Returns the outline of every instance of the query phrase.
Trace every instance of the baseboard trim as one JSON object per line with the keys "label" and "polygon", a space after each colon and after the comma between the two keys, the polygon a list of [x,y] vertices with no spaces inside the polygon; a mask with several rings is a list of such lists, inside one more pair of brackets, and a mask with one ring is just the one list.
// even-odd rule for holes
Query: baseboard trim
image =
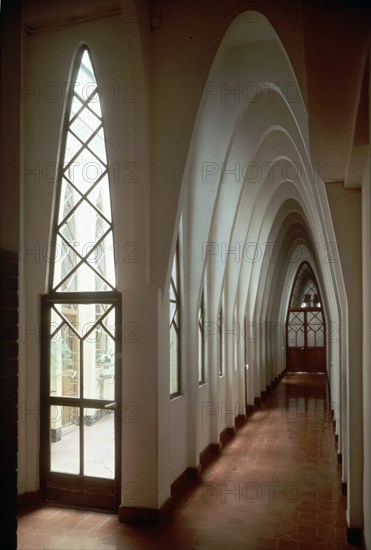
{"label": "baseboard trim", "polygon": [[[211,464],[216,461],[220,452],[220,448],[219,445],[215,444],[210,444],[200,453],[199,457],[201,469],[201,473],[202,472]],[[218,450],[215,450],[217,446]]]}
{"label": "baseboard trim", "polygon": [[254,400],[254,407],[257,409],[261,409],[262,399],[261,397],[256,397]]}
{"label": "baseboard trim", "polygon": [[198,480],[201,474],[201,464],[196,467],[189,467],[184,470],[175,480],[171,485],[171,496],[175,499],[179,498],[195,480]]}
{"label": "baseboard trim", "polygon": [[243,414],[239,414],[239,415],[235,417],[235,428],[237,432],[241,427],[243,427],[246,422],[247,418],[247,416]]}
{"label": "baseboard trim", "polygon": [[189,467],[187,468],[188,478],[191,480],[197,480],[200,478],[202,469],[201,466],[201,464],[200,464],[196,467]]}
{"label": "baseboard trim", "polygon": [[17,496],[17,505],[18,511],[22,511],[22,510],[36,506],[41,502],[41,495],[40,490],[35,490],[37,491],[23,493]]}
{"label": "baseboard trim", "polygon": [[221,453],[222,448],[222,444],[220,441],[217,443],[212,443],[209,445],[210,449],[213,454],[218,455]]}
{"label": "baseboard trim", "polygon": [[221,445],[221,449],[223,449],[235,436],[236,432],[236,428],[234,427],[227,427],[221,432],[219,437]]}
{"label": "baseboard trim", "polygon": [[145,508],[137,507],[119,506],[118,515],[119,520],[121,523],[134,524],[159,525],[168,521],[171,519],[173,506],[173,498],[169,497],[159,509]]}
{"label": "baseboard trim", "polygon": [[248,421],[248,417],[252,415],[255,411],[255,405],[249,404],[248,406],[247,404],[247,408],[246,415]]}
{"label": "baseboard trim", "polygon": [[346,532],[346,539],[348,544],[361,548],[363,543],[363,529],[361,528],[351,528],[347,527]]}

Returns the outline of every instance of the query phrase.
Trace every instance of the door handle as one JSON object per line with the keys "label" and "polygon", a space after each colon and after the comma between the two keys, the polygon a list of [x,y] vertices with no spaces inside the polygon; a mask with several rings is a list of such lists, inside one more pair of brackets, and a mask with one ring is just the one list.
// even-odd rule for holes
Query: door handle
{"label": "door handle", "polygon": [[117,408],[117,404],[116,402],[112,402],[112,403],[107,404],[103,407],[106,409],[115,409]]}

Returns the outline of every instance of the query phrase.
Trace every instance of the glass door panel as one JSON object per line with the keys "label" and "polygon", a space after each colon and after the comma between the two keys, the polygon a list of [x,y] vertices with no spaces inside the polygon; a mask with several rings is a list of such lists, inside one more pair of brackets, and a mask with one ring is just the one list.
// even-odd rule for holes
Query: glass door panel
{"label": "glass door panel", "polygon": [[[63,301],[46,297],[43,302],[44,319],[48,320],[48,326],[44,327],[43,368],[48,370],[42,377],[42,404],[43,408],[41,440],[42,446],[42,485],[45,498],[69,503],[74,494],[82,493],[80,502],[93,507],[115,509],[119,502],[119,459],[120,439],[118,416],[120,408],[120,370],[118,360],[121,355],[120,330],[118,325],[121,314],[118,297],[97,301],[96,293],[90,303],[88,295],[85,299]],[[86,502],[86,483],[89,483],[89,491],[92,501]]]}
{"label": "glass door panel", "polygon": [[95,418],[94,424],[85,423],[84,428],[84,475],[110,479],[114,479],[115,471],[115,454],[114,450],[115,446],[114,429],[114,411],[105,409],[85,409],[84,414],[89,418]]}
{"label": "glass door panel", "polygon": [[304,312],[300,311],[298,312],[290,312],[289,316],[288,327],[288,347],[304,347],[305,338],[304,317]]}
{"label": "glass door panel", "polygon": [[326,372],[326,328],[321,296],[313,270],[307,262],[303,262],[298,269],[292,288],[286,323],[286,366],[289,371],[297,371]]}
{"label": "glass door panel", "polygon": [[60,472],[78,475],[80,470],[79,433],[79,409],[75,407],[52,405],[50,408],[50,457],[51,455],[50,465],[51,471]]}
{"label": "glass door panel", "polygon": [[324,329],[323,316],[321,311],[307,311],[307,347],[324,347]]}

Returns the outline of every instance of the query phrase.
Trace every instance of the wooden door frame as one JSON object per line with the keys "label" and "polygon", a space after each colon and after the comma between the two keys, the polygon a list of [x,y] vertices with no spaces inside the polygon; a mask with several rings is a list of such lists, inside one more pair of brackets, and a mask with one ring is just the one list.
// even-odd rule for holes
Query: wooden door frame
{"label": "wooden door frame", "polygon": [[[42,499],[58,502],[76,507],[109,510],[117,510],[121,502],[121,427],[122,369],[121,361],[122,353],[122,311],[121,294],[116,291],[98,292],[50,293],[41,297],[41,354],[40,387],[40,487]],[[51,321],[51,305],[65,303],[88,304],[113,304],[116,309],[115,320],[115,398],[116,407],[111,408],[114,412],[115,464],[115,472],[114,479],[101,478],[77,474],[69,474],[58,472],[50,472],[50,406],[54,404],[62,406],[78,407],[80,410],[88,406],[94,408],[101,409],[110,404],[112,400],[89,399],[82,397],[50,397],[50,340],[49,329]],[[81,433],[84,423],[83,415],[80,414],[80,446],[83,437]]]}
{"label": "wooden door frame", "polygon": [[[316,277],[312,268],[308,262],[304,261],[300,265],[297,270],[291,289],[289,301],[289,305],[287,311],[285,327],[286,335],[285,341],[286,345],[286,368],[289,369],[289,361],[288,357],[289,353],[289,349],[304,349],[304,370],[308,372],[307,365],[307,349],[322,349],[324,354],[325,372],[327,372],[327,366],[326,325],[326,321],[325,312],[323,307],[323,303],[320,291]],[[294,292],[296,288],[298,278],[304,264],[308,265],[311,271],[313,281],[317,290],[321,307],[306,307],[302,308],[298,307],[291,307]],[[307,345],[307,336],[308,330],[307,313],[311,312],[321,312],[323,321],[323,331],[324,345],[320,347],[316,348]],[[297,312],[304,312],[304,321],[303,325],[304,333],[304,346],[299,348],[300,347],[293,346],[289,347],[288,334],[289,321],[290,313],[294,313]]]}

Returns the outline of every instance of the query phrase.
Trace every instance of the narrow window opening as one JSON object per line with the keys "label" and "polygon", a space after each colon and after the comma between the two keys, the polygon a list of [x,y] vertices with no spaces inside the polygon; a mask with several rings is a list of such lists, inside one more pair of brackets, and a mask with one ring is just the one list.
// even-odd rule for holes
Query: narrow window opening
{"label": "narrow window opening", "polygon": [[[112,217],[105,136],[98,88],[89,51],[85,46],[77,53],[62,139],[53,227],[54,256],[50,271],[49,292],[42,300],[42,315],[45,338],[42,342],[42,371],[41,392],[43,412],[41,426],[41,483],[44,497],[66,503],[73,497],[76,505],[115,509],[120,501],[120,436],[118,416],[120,398],[121,372],[119,361],[121,354],[120,330],[121,316],[121,300],[116,288]],[[87,500],[89,482],[96,497]],[[78,482],[79,490],[59,489],[64,485],[72,488]]]}
{"label": "narrow window opening", "polygon": [[219,344],[219,376],[223,376],[224,372],[225,362],[224,352],[225,350],[224,341],[223,322],[224,324],[223,317],[223,309],[221,305],[219,312],[218,326]]}
{"label": "narrow window opening", "polygon": [[199,354],[198,359],[198,367],[199,383],[200,385],[205,383],[205,327],[204,312],[205,308],[204,303],[204,293],[202,293],[201,301],[199,310],[198,325],[198,350]]}
{"label": "narrow window opening", "polygon": [[179,262],[179,243],[177,242],[176,248],[173,261],[171,279],[169,292],[170,302],[170,329],[169,333],[170,341],[170,396],[175,397],[181,393],[181,357],[180,320],[180,285]]}

